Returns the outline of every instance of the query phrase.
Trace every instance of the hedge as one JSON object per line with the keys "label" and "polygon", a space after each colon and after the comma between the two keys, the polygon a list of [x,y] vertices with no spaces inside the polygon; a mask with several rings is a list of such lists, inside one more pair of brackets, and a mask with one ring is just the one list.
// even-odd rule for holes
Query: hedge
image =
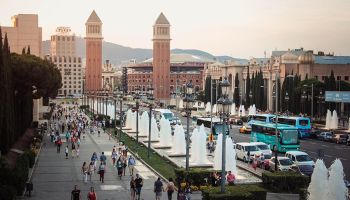
{"label": "hedge", "polygon": [[202,190],[202,199],[205,200],[243,200],[241,199],[248,200],[266,200],[267,191],[262,187],[258,185],[254,184],[250,184],[252,185],[244,185],[226,186],[225,189],[225,193],[221,193],[221,188],[219,187],[207,187],[203,189]]}
{"label": "hedge", "polygon": [[183,168],[177,168],[176,167],[175,172],[177,179],[175,180],[179,180],[182,182],[186,181],[186,180],[190,182],[192,186],[193,185],[198,187],[200,186],[207,185],[207,181],[209,181],[210,175],[213,171],[205,169],[197,168],[192,168],[188,171],[187,171]]}
{"label": "hedge", "polygon": [[299,190],[299,199],[302,200],[307,200],[309,192],[308,194],[308,192],[307,188],[303,188]]}
{"label": "hedge", "polygon": [[248,117],[247,116],[243,116],[239,118],[243,121],[241,122],[247,122],[248,121]]}
{"label": "hedge", "polygon": [[13,186],[7,185],[0,185],[0,199],[3,200],[12,200],[16,199],[16,194],[17,194],[16,190]]}
{"label": "hedge", "polygon": [[29,168],[32,168],[34,165],[35,161],[35,157],[36,155],[34,151],[30,149],[30,150],[25,151],[24,153],[28,158],[29,164]]}
{"label": "hedge", "polygon": [[262,180],[264,185],[267,189],[271,190],[274,192],[284,192],[299,193],[300,189],[303,188],[307,188],[309,184],[309,177],[301,175],[297,173],[293,172],[273,172],[275,173],[269,172],[263,172],[262,176]]}

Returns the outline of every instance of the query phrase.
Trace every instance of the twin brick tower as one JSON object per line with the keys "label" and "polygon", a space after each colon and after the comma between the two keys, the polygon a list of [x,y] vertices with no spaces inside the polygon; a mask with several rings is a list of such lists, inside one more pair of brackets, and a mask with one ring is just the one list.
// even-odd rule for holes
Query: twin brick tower
{"label": "twin brick tower", "polygon": [[[170,41],[170,24],[162,12],[157,19],[153,27],[153,66],[152,83],[154,90],[154,97],[157,99],[166,101],[170,99]],[[85,90],[91,92],[103,89],[102,86],[102,39],[103,41],[102,32],[102,22],[94,10],[86,22],[86,57]]]}

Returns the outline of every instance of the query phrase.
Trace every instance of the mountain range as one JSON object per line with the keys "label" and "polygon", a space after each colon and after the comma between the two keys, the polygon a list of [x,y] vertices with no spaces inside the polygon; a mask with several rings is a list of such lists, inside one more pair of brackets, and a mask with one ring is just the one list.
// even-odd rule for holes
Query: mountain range
{"label": "mountain range", "polygon": [[[113,64],[118,65],[125,61],[129,61],[130,59],[134,59],[138,62],[148,59],[152,57],[152,49],[132,48],[109,42],[103,41],[102,46],[103,56],[103,60],[109,60]],[[215,56],[207,52],[199,50],[193,49],[172,49],[170,53],[181,54],[189,54],[209,59],[218,61],[223,63],[227,61],[234,60],[242,62],[247,60],[245,59],[234,58],[229,56]],[[85,42],[84,38],[80,37],[76,37],[76,54],[80,57],[85,58]],[[44,55],[50,55],[50,40],[46,40],[42,42],[42,49]]]}

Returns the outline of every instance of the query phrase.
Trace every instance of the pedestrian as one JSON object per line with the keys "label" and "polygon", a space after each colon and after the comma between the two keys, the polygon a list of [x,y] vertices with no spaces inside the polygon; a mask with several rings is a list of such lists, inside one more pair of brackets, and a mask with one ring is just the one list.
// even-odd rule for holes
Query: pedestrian
{"label": "pedestrian", "polygon": [[141,192],[141,190],[143,186],[143,179],[138,175],[140,174],[136,174],[135,184],[136,188],[136,196],[137,200],[140,200]]}
{"label": "pedestrian", "polygon": [[88,170],[88,166],[87,166],[86,162],[83,162],[83,164],[81,169],[83,176],[83,180],[85,184],[87,181]]}
{"label": "pedestrian", "polygon": [[97,200],[96,192],[94,191],[94,187],[92,187],[91,186],[90,191],[87,196],[88,200]]}
{"label": "pedestrian", "polygon": [[227,177],[226,178],[229,186],[230,184],[230,186],[234,185],[235,179],[235,175],[230,171],[229,170]]}
{"label": "pedestrian", "polygon": [[91,161],[95,164],[94,165],[96,169],[96,163],[98,158],[96,157],[98,157],[96,152],[94,152],[91,157]]}
{"label": "pedestrian", "polygon": [[126,156],[124,154],[123,156],[122,154],[121,159],[123,166],[123,174],[125,177],[125,173],[127,165],[128,160]]}
{"label": "pedestrian", "polygon": [[104,152],[102,152],[100,158],[100,162],[102,162],[106,163],[106,159],[107,159],[105,155],[104,156]]}
{"label": "pedestrian", "polygon": [[154,186],[155,198],[156,200],[160,200],[162,195],[163,190],[164,192],[163,185],[163,184],[161,180],[160,181],[160,177],[157,177],[159,178],[155,181]]}
{"label": "pedestrian", "polygon": [[135,158],[134,158],[130,155],[129,159],[128,160],[128,164],[130,176],[132,176],[134,171],[134,168],[136,163]]}
{"label": "pedestrian", "polygon": [[175,189],[175,186],[172,178],[167,179],[170,181],[168,182],[166,188],[168,199],[168,200],[172,200],[172,196]]}
{"label": "pedestrian", "polygon": [[89,175],[90,182],[92,182],[92,175],[93,175],[95,170],[95,166],[93,161],[91,161],[89,165],[88,171],[88,175]]}
{"label": "pedestrian", "polygon": [[100,137],[100,130],[98,130],[98,137]]}
{"label": "pedestrian", "polygon": [[185,192],[186,200],[191,200],[191,196],[192,190],[189,182],[187,180],[185,188]]}
{"label": "pedestrian", "polygon": [[112,162],[113,160],[113,165],[115,165],[116,157],[117,159],[117,154],[114,148],[113,149],[111,154]]}
{"label": "pedestrian", "polygon": [[74,158],[76,153],[76,147],[74,142],[72,142],[71,149],[71,157]]}
{"label": "pedestrian", "polygon": [[104,183],[104,179],[105,169],[105,163],[103,162],[101,162],[99,166],[99,171],[98,172],[100,176],[100,182]]}
{"label": "pedestrian", "polygon": [[134,176],[131,177],[130,186],[130,198],[131,200],[135,200],[136,192],[136,183],[134,177]]}
{"label": "pedestrian", "polygon": [[60,137],[58,137],[57,142],[57,153],[60,153],[60,149],[62,144],[62,141]]}
{"label": "pedestrian", "polygon": [[68,151],[69,153],[68,144],[65,149],[66,160],[67,158],[68,160]]}
{"label": "pedestrian", "polygon": [[78,148],[76,150],[76,155],[78,159],[79,157],[80,149],[79,145]]}
{"label": "pedestrian", "polygon": [[74,188],[71,193],[71,200],[82,200],[82,199],[81,195],[80,190],[79,190],[77,185],[75,185]]}
{"label": "pedestrian", "polygon": [[118,172],[118,175],[120,179],[120,181],[123,173],[123,162],[121,161],[121,157],[123,156],[120,156],[116,163],[116,167]]}

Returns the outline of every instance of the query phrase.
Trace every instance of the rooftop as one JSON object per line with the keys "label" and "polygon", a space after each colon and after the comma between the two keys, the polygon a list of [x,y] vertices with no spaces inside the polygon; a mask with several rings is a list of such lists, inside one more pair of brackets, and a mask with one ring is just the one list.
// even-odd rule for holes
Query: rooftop
{"label": "rooftop", "polygon": [[315,56],[315,63],[320,64],[341,64],[345,65],[346,64],[350,64],[350,56]]}
{"label": "rooftop", "polygon": [[[181,63],[192,62],[203,63],[207,63],[216,62],[213,60],[209,59],[198,56],[193,55],[189,54],[171,54],[170,57],[170,63]],[[151,63],[153,62],[153,58],[151,58],[144,61],[142,62],[145,63]]]}
{"label": "rooftop", "polygon": [[163,13],[161,12],[156,21],[155,24],[163,24],[170,25],[169,21],[167,19]]}
{"label": "rooftop", "polygon": [[102,23],[102,22],[95,11],[96,10],[93,10],[86,23]]}

